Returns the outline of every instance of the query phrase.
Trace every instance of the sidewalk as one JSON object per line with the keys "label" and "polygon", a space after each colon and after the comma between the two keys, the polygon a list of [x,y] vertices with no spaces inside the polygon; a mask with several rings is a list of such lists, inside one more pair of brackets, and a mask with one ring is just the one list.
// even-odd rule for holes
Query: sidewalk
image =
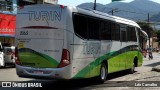
{"label": "sidewalk", "polygon": [[[152,71],[155,71],[160,72],[160,65],[156,65],[158,66],[154,66],[152,69]],[[160,60],[160,52],[156,54],[159,56],[157,57],[155,58],[159,60]],[[154,58],[153,59],[154,61]]]}

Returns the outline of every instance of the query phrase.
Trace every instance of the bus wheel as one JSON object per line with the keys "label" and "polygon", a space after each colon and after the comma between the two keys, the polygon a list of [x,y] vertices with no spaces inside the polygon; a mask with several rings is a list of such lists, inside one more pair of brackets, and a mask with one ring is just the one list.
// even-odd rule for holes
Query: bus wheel
{"label": "bus wheel", "polygon": [[104,83],[106,81],[107,73],[107,68],[105,64],[103,63],[102,62],[100,70],[100,74],[98,78],[99,83]]}
{"label": "bus wheel", "polygon": [[134,62],[130,70],[129,69],[129,73],[133,74],[135,71],[135,64]]}

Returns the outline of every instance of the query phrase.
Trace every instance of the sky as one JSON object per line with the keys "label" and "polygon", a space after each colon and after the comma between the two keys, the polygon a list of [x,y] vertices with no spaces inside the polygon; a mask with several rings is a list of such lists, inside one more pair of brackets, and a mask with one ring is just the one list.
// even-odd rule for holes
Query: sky
{"label": "sky", "polygon": [[[76,6],[80,4],[90,2],[94,2],[95,0],[62,0],[58,0],[58,4],[70,6]],[[104,4],[108,4],[111,3],[111,0],[96,0],[97,2],[98,3]],[[159,3],[160,3],[160,0],[151,0],[149,1],[153,1]],[[130,2],[134,0],[132,0],[125,0],[122,2]]]}

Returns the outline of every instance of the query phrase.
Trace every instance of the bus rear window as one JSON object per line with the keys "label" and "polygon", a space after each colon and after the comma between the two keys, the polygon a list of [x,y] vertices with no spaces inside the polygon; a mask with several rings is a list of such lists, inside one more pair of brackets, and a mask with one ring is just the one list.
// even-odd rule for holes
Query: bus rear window
{"label": "bus rear window", "polygon": [[74,29],[76,34],[77,35],[82,38],[85,39],[87,39],[87,18],[83,16],[79,15],[74,15],[74,20],[73,18],[74,22],[73,21],[74,25]]}

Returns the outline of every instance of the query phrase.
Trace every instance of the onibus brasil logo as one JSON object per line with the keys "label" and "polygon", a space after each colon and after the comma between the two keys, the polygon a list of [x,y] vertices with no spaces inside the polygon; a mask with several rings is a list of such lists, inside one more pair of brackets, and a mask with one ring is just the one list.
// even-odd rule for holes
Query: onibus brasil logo
{"label": "onibus brasil logo", "polygon": [[2,87],[42,87],[42,83],[38,83],[26,82],[2,82]]}

